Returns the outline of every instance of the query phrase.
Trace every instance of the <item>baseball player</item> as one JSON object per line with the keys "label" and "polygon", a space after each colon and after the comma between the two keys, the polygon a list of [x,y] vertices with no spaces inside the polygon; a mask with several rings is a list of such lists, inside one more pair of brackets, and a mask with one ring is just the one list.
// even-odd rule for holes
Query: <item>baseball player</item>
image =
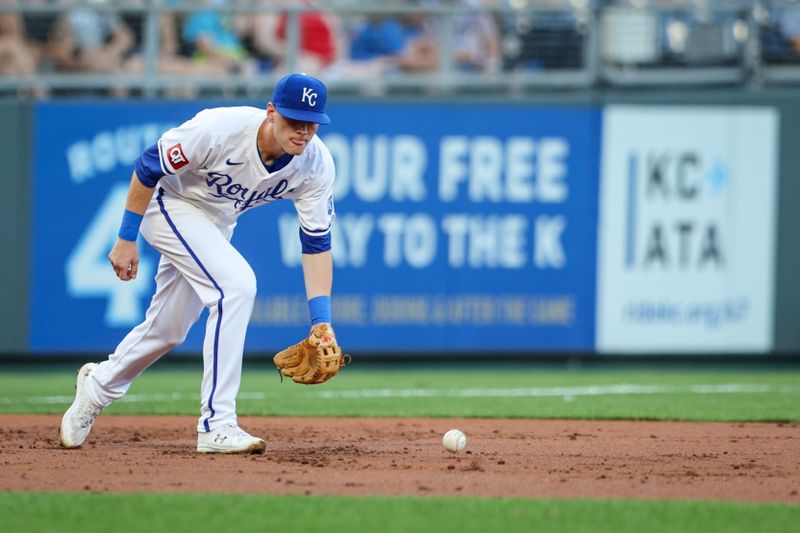
{"label": "baseball player", "polygon": [[332,192],[335,170],[331,154],[316,134],[320,124],[331,123],[325,109],[328,91],[322,82],[305,74],[291,74],[279,80],[267,108],[225,107],[206,109],[179,126],[166,132],[136,160],[119,235],[108,257],[117,276],[124,281],[135,279],[139,262],[136,242],[139,232],[161,255],[156,278],[156,290],[143,322],[129,333],[105,362],[85,364],[78,372],[75,400],[62,418],[60,436],[63,447],[77,448],[85,441],[100,410],[125,394],[134,379],[169,350],[181,344],[205,307],[209,311],[203,348],[204,368],[201,390],[201,414],[197,427],[199,452],[222,453],[263,452],[264,440],[249,434],[238,426],[235,403],[240,384],[244,341],[256,294],[256,278],[249,264],[229,242],[239,216],[253,208],[283,199],[292,199],[299,219],[303,271],[312,327],[309,337],[274,358],[282,373],[301,383],[318,383],[330,378],[343,362],[331,325],[330,297],[332,284],[331,226],[335,217]]}

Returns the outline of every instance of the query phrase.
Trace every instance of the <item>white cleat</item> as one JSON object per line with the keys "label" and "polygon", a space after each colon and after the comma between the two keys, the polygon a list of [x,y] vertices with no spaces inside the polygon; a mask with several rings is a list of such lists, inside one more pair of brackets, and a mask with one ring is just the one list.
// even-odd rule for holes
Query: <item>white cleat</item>
{"label": "white cleat", "polygon": [[266,444],[262,439],[252,436],[234,424],[227,424],[205,433],[198,433],[197,447],[197,451],[203,453],[261,453],[265,450]]}
{"label": "white cleat", "polygon": [[75,400],[62,417],[60,429],[60,438],[62,446],[66,448],[77,448],[81,446],[88,436],[95,420],[103,408],[94,404],[84,386],[84,382],[91,372],[97,365],[96,363],[87,363],[80,368],[77,375]]}

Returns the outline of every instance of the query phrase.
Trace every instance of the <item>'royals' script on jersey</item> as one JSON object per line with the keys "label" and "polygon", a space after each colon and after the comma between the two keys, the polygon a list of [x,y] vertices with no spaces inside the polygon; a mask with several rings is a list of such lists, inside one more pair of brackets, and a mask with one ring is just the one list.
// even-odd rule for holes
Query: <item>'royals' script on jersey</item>
{"label": "'royals' script on jersey", "polygon": [[332,190],[335,173],[333,158],[325,145],[315,135],[301,155],[295,156],[283,167],[270,173],[262,163],[257,146],[258,129],[266,117],[264,109],[243,106],[203,110],[185,123],[164,133],[158,143],[160,165],[165,176],[158,183],[169,194],[181,197],[219,220],[234,223],[236,218],[250,208],[281,199],[293,200],[302,227],[307,234],[327,233],[335,215],[333,207]]}

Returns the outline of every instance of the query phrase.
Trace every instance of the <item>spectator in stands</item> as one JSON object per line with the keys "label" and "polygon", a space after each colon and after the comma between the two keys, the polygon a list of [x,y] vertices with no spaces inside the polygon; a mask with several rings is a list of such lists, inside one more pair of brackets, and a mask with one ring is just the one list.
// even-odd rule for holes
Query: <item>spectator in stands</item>
{"label": "spectator in stands", "polygon": [[183,27],[182,36],[183,42],[191,51],[192,57],[199,63],[233,72],[248,71],[251,64],[248,60],[249,56],[241,40],[236,32],[235,23],[235,17],[227,13],[222,9],[230,4],[230,0],[214,0],[212,4],[215,9],[202,9],[191,13],[187,18]]}
{"label": "spectator in stands", "polygon": [[[49,47],[49,54],[54,60],[56,68],[60,70],[105,73],[122,73],[124,61],[133,48],[134,40],[131,30],[114,14],[84,6],[76,6],[65,3],[65,11],[57,20]],[[94,4],[102,4],[109,0],[94,0]]]}
{"label": "spectator in stands", "polygon": [[438,52],[428,24],[427,17],[418,15],[400,16],[377,14],[369,14],[354,21],[349,28],[349,54],[326,72],[328,79],[371,76],[374,80],[376,76],[394,72],[422,72],[434,70],[438,64]]}
{"label": "spectator in stands", "polygon": [[347,53],[327,69],[324,75],[328,80],[341,79],[361,79],[370,82],[365,88],[372,92],[381,92],[381,76],[397,70],[398,57],[402,54],[405,44],[405,38],[403,28],[398,18],[394,16],[371,14],[361,17],[356,17],[347,21],[344,32],[347,37]]}
{"label": "spectator in stands", "polygon": [[406,72],[431,72],[438,69],[440,59],[437,37],[437,29],[430,15],[423,13],[409,13],[400,18],[404,35],[402,52],[397,58],[397,64],[400,70]]}
{"label": "spectator in stands", "polygon": [[[455,15],[454,20],[453,58],[457,69],[463,71],[471,72],[494,73],[500,70],[502,59],[500,32],[496,21],[492,13],[485,11],[474,11]],[[450,0],[468,7],[476,7],[483,4],[483,0]]]}
{"label": "spectator in stands", "polygon": [[[53,61],[49,54],[49,43],[54,30],[55,24],[59,14],[55,12],[39,11],[33,12],[24,12],[21,14],[24,31],[27,42],[35,54],[37,63],[37,70],[40,72],[49,72],[55,69]],[[40,6],[53,4],[54,0],[25,0],[25,6]],[[16,0],[16,4],[21,4],[20,0]],[[11,3],[12,0],[6,3]]]}
{"label": "spectator in stands", "polygon": [[403,27],[398,18],[393,16],[375,15],[369,15],[357,26],[350,44],[350,59],[357,61],[369,61],[380,59],[398,57],[402,52],[405,45],[405,36]]}
{"label": "spectator in stands", "polygon": [[788,6],[781,9],[778,15],[778,26],[781,36],[784,38],[792,52],[796,54],[800,54],[800,7],[796,6]]}
{"label": "spectator in stands", "polygon": [[[228,72],[228,65],[224,62],[196,61],[185,52],[181,37],[181,21],[178,13],[171,11],[162,11],[159,16],[159,48],[156,69],[159,74],[167,75],[210,76],[223,75]],[[145,59],[143,47],[144,41],[144,34],[138,42],[138,49],[126,66],[126,70],[134,74],[142,74],[145,70]],[[198,91],[195,83],[190,82],[181,86],[172,85],[164,92],[169,96],[190,98],[196,96]],[[169,7],[178,7],[184,4],[184,0],[161,0],[162,5]]]}
{"label": "spectator in stands", "polygon": [[[440,29],[435,18],[425,12],[408,14],[401,16],[369,16],[354,30],[350,45],[350,64],[347,72],[359,71],[376,72],[398,71],[415,73],[434,72],[439,69],[441,60],[439,46]],[[497,72],[501,64],[501,45],[498,27],[492,15],[487,12],[476,11],[454,15],[453,58],[457,70],[477,72]],[[459,3],[471,7],[482,5],[481,0],[415,0],[418,4],[432,6],[450,3]]]}
{"label": "spectator in stands", "polygon": [[[0,13],[0,76],[16,77],[21,76],[31,76],[37,72],[37,56],[35,47],[28,41],[20,14],[11,13]],[[17,0],[2,0],[2,4],[14,4]],[[42,95],[41,91],[35,92],[38,96]]]}
{"label": "spectator in stands", "polygon": [[[313,76],[318,76],[340,58],[342,50],[340,25],[337,17],[318,11],[307,11],[299,14],[299,48],[297,52],[297,64],[291,70],[306,72]],[[260,70],[267,71],[275,69],[283,71],[290,68],[286,63],[287,54],[286,49],[288,29],[288,16],[286,12],[274,11],[241,14],[237,22],[239,34],[249,46],[253,54],[259,58]],[[279,7],[295,5],[296,2],[289,0],[262,0],[255,5]],[[311,5],[309,1],[303,5]]]}
{"label": "spectator in stands", "polygon": [[796,64],[800,58],[800,7],[772,2],[768,2],[768,16],[759,20],[758,36],[762,62],[769,64]]}

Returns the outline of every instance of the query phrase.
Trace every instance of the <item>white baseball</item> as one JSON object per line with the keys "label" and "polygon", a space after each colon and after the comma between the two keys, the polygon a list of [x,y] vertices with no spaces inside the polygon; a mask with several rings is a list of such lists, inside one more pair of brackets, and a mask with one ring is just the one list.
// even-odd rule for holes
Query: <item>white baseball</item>
{"label": "white baseball", "polygon": [[445,433],[442,442],[444,447],[449,451],[454,453],[465,449],[467,442],[465,434],[461,431],[457,429],[451,429]]}

